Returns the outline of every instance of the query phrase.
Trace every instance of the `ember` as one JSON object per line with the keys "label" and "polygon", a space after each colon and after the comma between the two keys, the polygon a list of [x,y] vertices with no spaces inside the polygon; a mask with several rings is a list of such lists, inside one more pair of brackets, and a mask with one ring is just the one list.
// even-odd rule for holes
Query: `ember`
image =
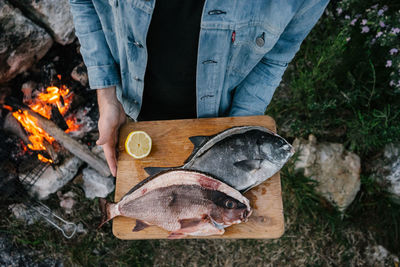
{"label": "ember", "polygon": [[[52,115],[52,107],[56,106],[61,115],[65,115],[71,105],[73,94],[69,92],[69,89],[64,86],[60,88],[53,86],[47,88],[46,92],[41,93],[30,103],[27,104],[31,109],[49,120]],[[13,112],[13,116],[22,124],[26,131],[30,134],[28,138],[31,143],[27,145],[29,149],[38,151],[47,150],[44,144],[46,141],[51,144],[55,141],[55,139],[38,126],[36,118],[32,117],[26,110],[23,111],[20,110]],[[80,125],[76,123],[76,119],[72,116],[69,116],[66,120],[68,127],[67,132],[75,131],[79,129]],[[52,160],[48,159],[39,153],[38,156],[39,160],[46,162],[52,162]]]}

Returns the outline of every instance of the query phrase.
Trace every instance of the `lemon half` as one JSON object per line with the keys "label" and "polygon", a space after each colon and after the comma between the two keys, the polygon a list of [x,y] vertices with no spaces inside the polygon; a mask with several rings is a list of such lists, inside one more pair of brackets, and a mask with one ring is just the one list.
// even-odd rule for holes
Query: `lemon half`
{"label": "lemon half", "polygon": [[140,159],[145,157],[149,155],[150,154],[152,145],[152,141],[150,137],[146,132],[142,131],[134,131],[130,133],[129,134],[125,142],[125,149],[127,153],[136,159]]}

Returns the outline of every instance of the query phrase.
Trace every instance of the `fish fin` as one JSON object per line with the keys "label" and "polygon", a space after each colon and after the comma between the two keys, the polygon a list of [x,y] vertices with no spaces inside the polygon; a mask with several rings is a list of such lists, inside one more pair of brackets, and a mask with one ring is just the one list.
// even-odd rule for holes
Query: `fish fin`
{"label": "fish fin", "polygon": [[199,218],[191,218],[189,219],[180,219],[179,222],[181,226],[181,230],[183,228],[187,228],[196,226],[202,222],[203,220]]}
{"label": "fish fin", "polygon": [[169,170],[173,168],[169,167],[145,167],[144,170],[151,176],[155,175],[163,171]]}
{"label": "fish fin", "polygon": [[136,222],[136,224],[132,231],[135,232],[137,232],[142,230],[150,226],[149,224],[143,221],[137,219]]}
{"label": "fish fin", "polygon": [[205,142],[206,142],[211,138],[208,136],[193,136],[189,137],[189,139],[193,144],[195,148],[202,146]]}
{"label": "fish fin", "polygon": [[103,198],[99,198],[99,207],[102,215],[102,219],[100,225],[96,228],[98,229],[102,227],[105,223],[109,221],[115,217],[110,214],[110,208],[116,204],[108,202],[107,200]]}
{"label": "fish fin", "polygon": [[168,239],[180,239],[186,237],[186,234],[179,232],[171,232],[167,238]]}
{"label": "fish fin", "polygon": [[193,143],[194,147],[194,148],[191,154],[184,162],[184,164],[188,163],[194,156],[203,145],[208,141],[216,135],[211,135],[213,136],[193,136],[189,137],[189,140]]}
{"label": "fish fin", "polygon": [[264,159],[253,159],[249,160],[245,160],[239,161],[234,163],[234,166],[239,168],[245,171],[250,172],[261,168],[261,164],[263,160]]}

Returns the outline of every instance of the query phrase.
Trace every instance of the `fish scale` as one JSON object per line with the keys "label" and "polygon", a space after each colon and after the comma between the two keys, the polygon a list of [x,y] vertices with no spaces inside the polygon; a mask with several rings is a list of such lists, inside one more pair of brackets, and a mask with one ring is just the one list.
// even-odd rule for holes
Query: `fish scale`
{"label": "fish scale", "polygon": [[[194,145],[193,151],[183,165],[172,169],[184,169],[201,171],[211,174],[232,187],[241,192],[245,192],[265,181],[279,171],[294,153],[293,147],[283,138],[270,130],[260,126],[241,126],[230,128],[215,135],[209,136],[197,136],[189,138]],[[172,168],[154,167],[144,168],[151,176],[162,170],[170,169]]]}
{"label": "fish scale", "polygon": [[224,228],[247,220],[252,211],[250,207],[249,200],[242,195],[238,191],[209,175],[201,172],[190,170],[169,170],[150,177],[141,182],[131,190],[117,203],[108,203],[103,200],[101,202],[102,211],[105,216],[100,226],[117,216],[123,216],[137,219],[136,225],[132,231],[139,231],[151,225],[156,225],[172,232],[169,238],[181,238],[187,235],[203,235],[224,234]]}

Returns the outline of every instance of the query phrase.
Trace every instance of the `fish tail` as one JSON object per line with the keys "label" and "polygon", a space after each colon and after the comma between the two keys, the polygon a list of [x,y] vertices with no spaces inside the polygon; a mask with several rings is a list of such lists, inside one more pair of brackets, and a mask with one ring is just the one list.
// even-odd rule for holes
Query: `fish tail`
{"label": "fish tail", "polygon": [[117,215],[113,214],[112,215],[111,209],[117,204],[109,202],[107,200],[103,198],[99,198],[99,207],[102,215],[102,219],[100,224],[97,228],[97,229],[101,228],[104,224],[112,219]]}

